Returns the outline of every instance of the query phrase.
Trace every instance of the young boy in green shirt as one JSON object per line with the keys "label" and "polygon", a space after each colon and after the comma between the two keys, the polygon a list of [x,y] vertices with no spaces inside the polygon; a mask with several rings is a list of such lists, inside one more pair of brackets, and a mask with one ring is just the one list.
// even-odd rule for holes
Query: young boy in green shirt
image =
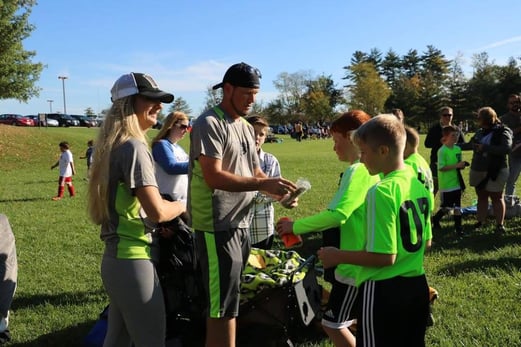
{"label": "young boy in green shirt", "polygon": [[365,201],[364,249],[359,251],[346,251],[328,247],[319,250],[318,255],[325,267],[333,266],[339,263],[361,265],[356,282],[359,287],[360,310],[357,316],[357,346],[425,346],[425,334],[429,312],[429,290],[425,276],[423,261],[425,249],[430,246],[432,235],[430,220],[431,209],[428,189],[418,180],[415,172],[405,165],[403,157],[406,138],[404,126],[394,115],[380,115],[363,124],[353,135],[353,139],[360,149],[361,159],[370,174],[383,174],[383,179],[368,190]]}
{"label": "young boy in green shirt", "polygon": [[461,184],[458,170],[464,169],[467,163],[462,160],[462,153],[460,147],[456,145],[460,131],[455,127],[450,125],[442,128],[442,138],[441,140],[443,144],[438,151],[438,174],[439,190],[441,194],[441,202],[439,211],[433,216],[433,224],[434,228],[441,228],[440,223],[443,216],[451,209],[453,209],[453,215],[455,231],[459,236],[463,235],[461,212],[461,197],[463,188]]}
{"label": "young boy in green shirt", "polygon": [[404,151],[404,163],[412,168],[417,174],[420,181],[424,183],[425,187],[431,192],[430,197],[433,210],[435,206],[434,195],[434,187],[432,171],[431,171],[429,163],[422,157],[418,150],[420,139],[418,132],[413,128],[407,125],[405,126],[406,136],[406,143]]}
{"label": "young boy in green shirt", "polygon": [[[351,135],[357,128],[370,119],[369,115],[360,110],[354,110],[345,113],[333,122],[330,129],[334,142],[334,149],[340,161],[350,163],[344,172],[338,189],[327,209],[317,214],[299,219],[295,221],[279,221],[276,228],[280,236],[291,233],[300,234],[316,231],[322,231],[334,227],[340,227],[340,249],[351,250],[358,250],[363,249],[363,236],[355,236],[363,233],[362,226],[365,216],[363,205],[367,190],[379,180],[378,175],[371,176],[364,165],[360,161],[359,148],[351,141]],[[348,329],[348,322],[352,315],[353,307],[358,291],[356,284],[356,274],[360,267],[349,264],[339,264],[335,271],[329,299],[322,321],[322,326],[335,346],[355,346],[355,339],[353,335]]]}

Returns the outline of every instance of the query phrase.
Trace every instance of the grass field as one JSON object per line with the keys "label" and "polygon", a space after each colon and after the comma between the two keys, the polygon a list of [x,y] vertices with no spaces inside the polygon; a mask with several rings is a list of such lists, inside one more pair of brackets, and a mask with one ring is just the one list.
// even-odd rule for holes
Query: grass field
{"label": "grass field", "polygon": [[[96,137],[96,129],[78,128],[50,128],[46,129],[0,126],[0,212],[8,216],[15,234],[19,266],[18,288],[12,308],[10,324],[13,340],[8,346],[80,346],[82,340],[107,302],[100,278],[99,269],[103,245],[99,238],[99,228],[90,223],[86,215],[86,162],[78,158],[84,154],[87,141]],[[521,346],[521,230],[518,219],[506,220],[507,234],[499,237],[493,234],[492,225],[482,231],[472,231],[473,217],[464,217],[464,228],[471,235],[461,240],[453,234],[451,220],[443,220],[444,229],[435,233],[433,250],[426,255],[425,263],[429,284],[439,291],[440,297],[434,306],[435,325],[427,331],[427,346]],[[331,140],[310,140],[299,143],[285,136],[283,144],[265,144],[265,150],[276,155],[281,163],[283,175],[292,180],[302,177],[308,178],[313,186],[303,197],[295,210],[286,210],[276,207],[277,218],[283,215],[297,218],[318,212],[325,208],[337,187],[339,176],[345,165],[337,161]],[[58,171],[49,169],[59,156],[58,142],[65,140],[71,144],[78,173],[74,178],[78,197],[55,202],[50,199],[56,194]],[[315,252],[319,239],[318,235],[308,235],[300,252],[304,257]],[[469,205],[474,198],[474,192],[469,188],[464,197],[464,206]],[[421,153],[428,159],[428,152],[422,148]],[[331,346],[325,340],[320,346]],[[466,160],[470,160],[470,153],[465,153]]]}

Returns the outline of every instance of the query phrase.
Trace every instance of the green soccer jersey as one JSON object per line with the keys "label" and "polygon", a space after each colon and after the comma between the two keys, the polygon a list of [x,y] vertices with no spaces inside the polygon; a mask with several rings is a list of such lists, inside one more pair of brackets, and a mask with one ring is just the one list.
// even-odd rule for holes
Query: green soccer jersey
{"label": "green soccer jersey", "polygon": [[417,173],[417,177],[425,186],[429,190],[430,194],[430,203],[433,209],[435,208],[434,187],[433,181],[432,172],[428,163],[418,152],[412,154],[404,160],[404,163],[410,166]]}
{"label": "green soccer jersey", "polygon": [[455,145],[451,148],[444,145],[438,150],[438,174],[439,188],[440,192],[448,192],[456,190],[461,189],[456,168],[455,169],[444,171],[439,170],[446,166],[454,165],[461,161],[462,156],[460,146]]}
{"label": "green soccer jersey", "polygon": [[[365,212],[363,205],[367,191],[372,186],[380,179],[378,175],[371,176],[363,164],[356,162],[347,168],[343,175],[338,189],[326,210],[315,215],[296,220],[293,226],[295,235],[313,231],[321,231],[336,226],[340,226],[340,249],[345,250],[362,250],[364,242],[363,231],[363,227]],[[358,266],[346,264],[339,264],[335,272],[337,279],[341,282],[354,285],[354,280],[358,270]]]}
{"label": "green soccer jersey", "polygon": [[383,280],[399,276],[412,277],[424,274],[423,260],[426,242],[432,238],[432,233],[430,220],[431,208],[429,200],[429,192],[417,178],[413,170],[408,168],[394,171],[388,174],[379,182],[369,189],[365,202],[366,213],[365,224],[365,252],[396,255],[395,263],[391,266],[379,267],[361,267],[357,277],[357,286],[368,280]]}

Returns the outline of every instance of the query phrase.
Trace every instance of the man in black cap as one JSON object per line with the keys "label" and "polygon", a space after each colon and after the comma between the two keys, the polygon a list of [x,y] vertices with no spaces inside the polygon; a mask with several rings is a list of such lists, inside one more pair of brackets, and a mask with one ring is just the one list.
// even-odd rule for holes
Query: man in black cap
{"label": "man in black cap", "polygon": [[256,191],[262,191],[277,199],[296,189],[293,183],[282,178],[268,178],[261,170],[255,145],[254,130],[243,117],[249,113],[259,90],[261,74],[259,70],[245,63],[240,63],[231,66],[226,72],[222,82],[214,86],[213,89],[223,88],[223,98],[220,104],[205,112],[195,120],[190,136],[190,157],[188,207],[191,218],[191,225],[195,231],[196,247],[202,271],[202,277],[208,301],[207,305],[206,346],[235,346],[235,319],[238,315],[241,273],[247,261],[250,251],[249,226],[251,219],[251,205]]}

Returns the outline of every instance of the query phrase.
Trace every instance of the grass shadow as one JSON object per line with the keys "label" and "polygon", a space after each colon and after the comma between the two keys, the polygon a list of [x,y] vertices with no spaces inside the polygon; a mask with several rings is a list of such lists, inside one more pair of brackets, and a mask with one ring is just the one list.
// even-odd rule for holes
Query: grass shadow
{"label": "grass shadow", "polygon": [[94,291],[72,293],[68,292],[64,293],[47,294],[25,295],[15,295],[12,305],[13,310],[30,308],[41,305],[46,305],[48,304],[57,307],[61,306],[80,305],[85,305],[86,302],[98,302],[100,296],[106,296],[105,291],[101,289]]}
{"label": "grass shadow", "polygon": [[[42,335],[34,340],[26,342],[12,343],[8,344],[9,347],[50,347],[48,346],[59,347],[83,346],[83,340],[93,326],[95,322],[94,320],[90,320],[73,326],[47,334]],[[16,334],[15,330],[12,334]]]}
{"label": "grass shadow", "polygon": [[513,269],[517,269],[521,268],[521,259],[512,257],[502,257],[498,259],[477,260],[468,261],[457,264],[452,264],[443,268],[442,268],[437,271],[440,274],[449,275],[453,276],[464,273],[475,272],[479,270],[488,274],[490,269],[498,269],[503,270],[510,273]]}

